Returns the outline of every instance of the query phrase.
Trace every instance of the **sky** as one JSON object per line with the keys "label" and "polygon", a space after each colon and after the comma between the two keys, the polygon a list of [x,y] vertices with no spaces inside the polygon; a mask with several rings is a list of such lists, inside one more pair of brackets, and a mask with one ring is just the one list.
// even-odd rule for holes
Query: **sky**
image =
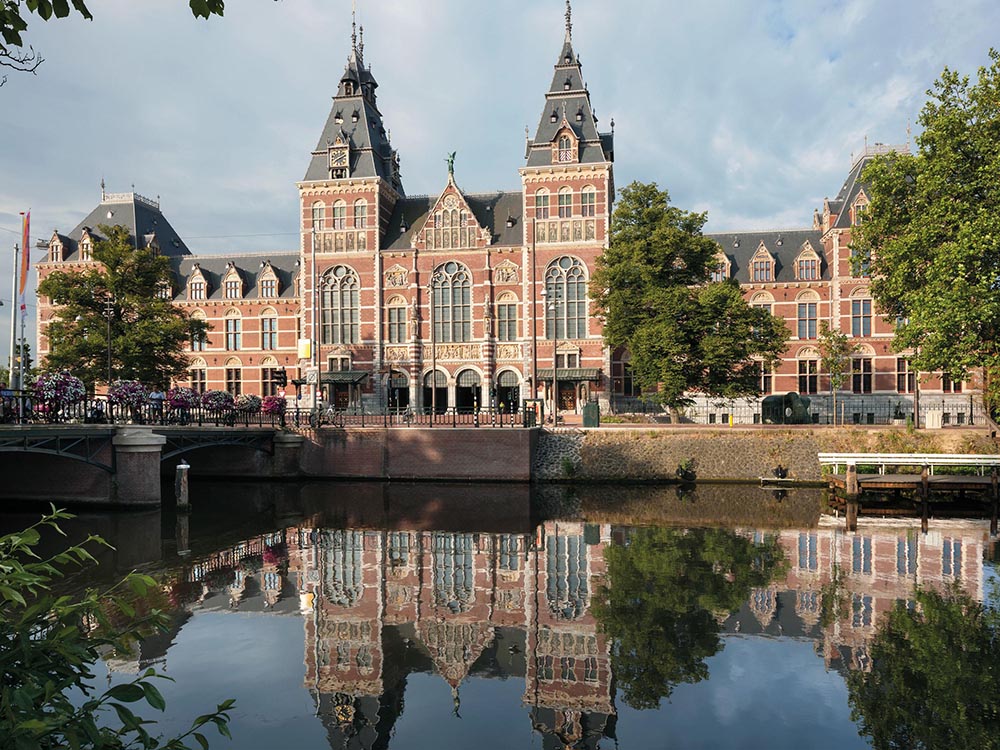
{"label": "sky", "polygon": [[[164,214],[196,254],[297,249],[297,190],[325,122],[349,51],[351,0],[229,0],[224,18],[194,19],[184,0],[90,0],[93,22],[77,17],[43,22],[33,16],[25,38],[46,59],[36,75],[9,73],[0,95],[0,356],[8,350],[12,247],[19,239],[19,212],[31,208],[33,242],[73,228],[99,201],[102,178],[110,192],[134,191],[160,201]],[[695,3],[660,0],[573,1],[573,39],[603,132],[615,121],[616,184],[656,181],[681,208],[708,212],[707,231],[809,227],[813,210],[837,192],[864,143],[905,143],[926,98],[926,92],[945,66],[972,75],[986,62],[1000,24],[1000,4],[992,0],[707,0]],[[399,155],[407,194],[438,194],[447,180],[446,154],[457,150],[456,180],[468,192],[519,188],[526,126],[534,133],[564,34],[563,0],[357,0],[359,19],[365,28],[365,57],[379,83],[378,104]]]}

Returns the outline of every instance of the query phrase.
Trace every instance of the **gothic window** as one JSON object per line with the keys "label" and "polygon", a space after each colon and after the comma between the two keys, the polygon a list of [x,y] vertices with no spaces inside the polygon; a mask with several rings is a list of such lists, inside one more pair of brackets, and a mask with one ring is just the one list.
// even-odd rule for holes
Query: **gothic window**
{"label": "gothic window", "polygon": [[354,203],[354,228],[363,229],[367,227],[367,201],[360,199]]}
{"label": "gothic window", "polygon": [[535,219],[549,219],[549,195],[547,190],[543,189],[539,189],[535,194]]}
{"label": "gothic window", "polygon": [[342,230],[346,228],[346,204],[342,201],[337,201],[333,206],[333,229],[338,230]]}
{"label": "gothic window", "polygon": [[242,320],[238,310],[232,309],[227,314],[225,321],[225,349],[232,351],[236,351],[241,349],[242,329]]}
{"label": "gothic window", "polygon": [[560,188],[558,195],[558,212],[559,218],[570,218],[572,215],[572,193],[569,187]]}
{"label": "gothic window", "polygon": [[387,338],[390,344],[395,344],[403,343],[406,341],[407,309],[405,300],[402,297],[396,296],[388,300],[386,317],[387,321]]}
{"label": "gothic window", "polygon": [[586,609],[588,596],[588,568],[586,554],[586,546],[582,535],[553,534],[546,538],[546,550],[547,580],[546,597],[550,610],[558,619],[573,620],[582,616]]}
{"label": "gothic window", "polygon": [[558,140],[558,161],[564,163],[574,161],[573,145],[572,140],[568,135],[561,135]]}
{"label": "gothic window", "polygon": [[359,280],[354,270],[346,266],[338,265],[326,272],[321,281],[321,343],[326,344],[354,344],[360,341],[359,328],[360,307],[359,298]]}
{"label": "gothic window", "polygon": [[594,187],[590,186],[585,186],[581,193],[581,212],[584,218],[596,216],[596,191]]}
{"label": "gothic window", "polygon": [[235,397],[242,394],[242,364],[237,358],[231,358],[226,362],[225,373],[225,388],[231,395]]}
{"label": "gothic window", "polygon": [[351,608],[361,600],[363,593],[362,567],[363,561],[363,532],[354,530],[324,530],[320,542],[320,567],[322,571],[323,593],[326,599],[332,604]]}
{"label": "gothic window", "polygon": [[857,337],[866,337],[871,336],[872,330],[872,301],[869,299],[852,299],[852,336]]}
{"label": "gothic window", "polygon": [[586,338],[588,309],[587,294],[587,281],[584,267],[581,261],[569,256],[564,256],[552,262],[547,269],[545,278],[546,302],[546,339]]}
{"label": "gothic window", "polygon": [[471,340],[471,275],[464,265],[451,261],[435,269],[432,284],[433,295],[434,335],[438,343],[463,342]]}
{"label": "gothic window", "polygon": [[815,359],[800,359],[798,362],[798,390],[800,394],[809,395],[818,393],[818,370],[819,362]]}
{"label": "gothic window", "polygon": [[446,607],[454,613],[467,611],[474,601],[474,577],[473,550],[474,540],[472,534],[435,532],[432,539],[433,559],[433,586],[435,606]]}
{"label": "gothic window", "polygon": [[498,297],[497,306],[497,340],[502,341],[516,341],[518,337],[518,327],[517,300],[515,296],[509,292],[505,292]]}
{"label": "gothic window", "polygon": [[261,314],[261,348],[264,350],[273,350],[278,348],[278,319],[276,311],[272,308],[267,308]]}
{"label": "gothic window", "polygon": [[852,359],[852,392],[856,394],[868,394],[872,393],[872,358],[868,357],[858,357]]}
{"label": "gothic window", "polygon": [[312,228],[314,232],[318,232],[323,229],[324,213],[324,206],[321,202],[317,201],[312,204]]}

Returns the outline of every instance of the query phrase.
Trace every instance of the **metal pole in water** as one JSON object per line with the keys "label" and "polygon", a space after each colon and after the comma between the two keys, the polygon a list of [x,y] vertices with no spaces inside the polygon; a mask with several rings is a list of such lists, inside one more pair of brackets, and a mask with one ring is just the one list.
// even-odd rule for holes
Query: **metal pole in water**
{"label": "metal pole in water", "polygon": [[179,463],[176,470],[175,485],[175,493],[177,508],[179,512],[190,512],[189,481],[188,477],[190,466],[185,459],[181,459],[181,463]]}

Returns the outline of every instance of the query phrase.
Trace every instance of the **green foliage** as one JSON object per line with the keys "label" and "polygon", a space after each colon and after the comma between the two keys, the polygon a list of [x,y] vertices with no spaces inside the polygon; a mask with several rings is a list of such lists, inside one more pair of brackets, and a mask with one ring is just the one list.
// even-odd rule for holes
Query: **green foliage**
{"label": "green foliage", "polygon": [[[25,381],[23,387],[28,388],[33,384],[37,373],[34,366],[34,362],[31,353],[31,347],[29,343],[24,343],[18,342],[15,346],[15,369],[18,368],[19,359],[22,355],[22,348],[25,359],[24,375]],[[0,384],[6,385],[10,383],[10,373],[7,360],[0,364]]]}
{"label": "green foliage", "polygon": [[759,394],[758,358],[771,365],[782,352],[788,333],[783,323],[764,310],[749,307],[735,281],[710,283],[711,274],[717,264],[718,244],[701,234],[707,215],[685,211],[669,204],[669,195],[654,184],[633,183],[622,190],[612,221],[609,249],[599,258],[590,288],[595,304],[604,321],[604,337],[609,346],[629,348],[633,374],[639,385],[661,403],[676,408],[691,402],[685,392],[696,391],[728,399]]}
{"label": "green foliage", "polygon": [[986,607],[956,588],[944,594],[929,590],[918,590],[914,609],[898,603],[881,626],[869,649],[871,672],[852,672],[847,679],[853,720],[858,721],[862,734],[871,738],[875,750],[929,750],[933,748],[1000,748],[1000,670],[1000,611],[994,606]]}
{"label": "green foliage", "polygon": [[[3,40],[0,44],[0,56],[11,48],[18,48],[24,45],[22,34],[26,31],[30,14],[36,14],[43,22],[53,18],[66,18],[73,11],[91,21],[93,17],[84,0],[7,0],[0,0],[0,36]],[[212,15],[222,16],[224,11],[224,0],[189,0],[189,6],[194,16],[207,19]]]}
{"label": "green foliage", "polygon": [[775,539],[759,544],[724,529],[681,530],[664,528],[638,528],[631,533],[628,545],[610,547],[606,550],[607,582],[598,592],[591,610],[612,642],[612,670],[627,703],[637,709],[653,708],[671,695],[676,684],[699,682],[709,676],[704,660],[720,651],[720,619],[738,610],[747,599],[753,587],[767,586],[772,579],[784,572],[784,556]]}
{"label": "green foliage", "polygon": [[52,512],[24,531],[0,537],[0,673],[0,748],[18,750],[32,748],[130,748],[182,750],[195,747],[208,748],[202,727],[212,723],[220,734],[229,737],[228,721],[233,701],[224,701],[212,712],[197,718],[188,732],[166,741],[149,733],[154,722],[144,719],[126,704],[142,703],[162,712],[166,704],[154,681],[167,678],[150,669],[132,680],[97,693],[94,688],[94,666],[107,651],[128,652],[144,634],[165,627],[166,617],[149,603],[159,591],[155,579],[134,572],[105,592],[88,591],[79,596],[60,595],[52,589],[69,570],[96,562],[86,547],[90,545],[109,546],[96,535],[45,560],[36,551],[43,529],[59,530],[57,522],[71,516],[53,508]]}
{"label": "green foliage", "polygon": [[561,461],[561,467],[564,477],[568,478],[573,478],[577,472],[577,466],[575,461],[570,456],[564,456]]}
{"label": "green foliage", "polygon": [[918,120],[924,131],[917,137],[918,151],[915,155],[893,153],[873,160],[863,173],[871,203],[862,226],[854,233],[853,248],[859,258],[870,258],[871,291],[884,315],[898,321],[894,346],[899,351],[912,348],[914,368],[925,371],[944,371],[960,381],[972,367],[996,371],[1000,366],[1000,214],[1000,52],[990,50],[991,66],[981,68],[976,82],[946,68],[934,85]]}
{"label": "green foliage", "polygon": [[832,390],[837,391],[842,387],[850,368],[850,359],[856,348],[850,343],[848,336],[841,331],[832,329],[825,320],[820,325],[818,344],[821,358],[820,363],[820,370],[828,374]]}
{"label": "green foliage", "polygon": [[54,271],[39,284],[39,294],[49,298],[58,307],[47,329],[51,347],[46,362],[50,369],[68,369],[88,384],[107,381],[108,322],[107,301],[112,300],[110,326],[112,361],[112,379],[135,380],[149,384],[164,383],[185,371],[187,359],[183,352],[186,342],[193,336],[203,336],[208,327],[203,321],[192,320],[159,294],[172,278],[168,259],[146,248],[132,249],[126,228],[101,226],[101,234],[107,238],[94,244],[93,256],[100,264],[82,271]]}

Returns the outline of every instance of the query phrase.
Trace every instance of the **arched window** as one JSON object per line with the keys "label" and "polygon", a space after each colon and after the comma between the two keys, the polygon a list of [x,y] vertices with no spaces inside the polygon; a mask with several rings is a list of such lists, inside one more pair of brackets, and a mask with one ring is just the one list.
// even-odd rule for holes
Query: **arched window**
{"label": "arched window", "polygon": [[558,212],[559,218],[570,218],[572,215],[572,190],[568,187],[564,187],[559,190],[558,197]]}
{"label": "arched window", "polygon": [[587,337],[587,322],[588,310],[586,273],[581,261],[573,257],[563,256],[550,264],[546,272],[545,282],[546,298],[546,338],[572,339]]}
{"label": "arched window", "polygon": [[558,141],[558,162],[569,162],[573,161],[573,156],[572,141],[568,135],[561,135]]}
{"label": "arched window", "polygon": [[225,323],[225,349],[235,351],[241,349],[242,337],[242,317],[240,311],[235,308],[231,308],[226,312]]}
{"label": "arched window", "polygon": [[321,310],[321,343],[326,344],[353,344],[359,342],[359,280],[354,270],[346,266],[340,265],[329,270],[325,273],[321,282],[322,295]]}
{"label": "arched window", "polygon": [[543,189],[539,189],[535,194],[535,219],[549,219],[549,194],[547,190]]}
{"label": "arched window", "polygon": [[235,397],[242,394],[242,363],[237,357],[232,357],[227,360],[225,364],[225,390]]}
{"label": "arched window", "polygon": [[497,323],[497,341],[516,341],[518,337],[518,328],[517,299],[511,292],[505,292],[498,296],[496,313]]}
{"label": "arched window", "polygon": [[346,204],[342,201],[337,201],[333,206],[333,229],[338,230],[342,230],[346,228]]}
{"label": "arched window", "polygon": [[278,312],[273,308],[269,307],[262,310],[260,315],[261,319],[261,348],[264,350],[273,350],[278,348]]}
{"label": "arched window", "polygon": [[583,188],[581,194],[581,208],[582,216],[586,218],[596,216],[596,191],[594,187],[588,185]]}
{"label": "arched window", "polygon": [[367,202],[363,199],[359,199],[354,204],[354,227],[357,228],[362,229],[367,227]]}
{"label": "arched window", "polygon": [[406,317],[407,308],[405,298],[398,296],[393,296],[387,303],[386,317],[388,329],[387,336],[389,343],[394,344],[404,343],[406,340],[406,326],[407,322]]}
{"label": "arched window", "polygon": [[204,393],[207,388],[207,365],[204,359],[198,357],[193,360],[188,371],[191,388],[197,393]]}
{"label": "arched window", "polygon": [[454,261],[450,261],[437,268],[434,273],[432,282],[433,298],[434,334],[437,342],[442,343],[471,341],[471,275],[466,267]]}
{"label": "arched window", "polygon": [[321,201],[317,201],[312,204],[312,230],[316,232],[323,230],[324,212],[324,206]]}
{"label": "arched window", "polygon": [[799,339],[814,339],[818,336],[817,319],[817,313],[819,296],[814,292],[810,291],[806,291],[797,296],[797,333]]}

